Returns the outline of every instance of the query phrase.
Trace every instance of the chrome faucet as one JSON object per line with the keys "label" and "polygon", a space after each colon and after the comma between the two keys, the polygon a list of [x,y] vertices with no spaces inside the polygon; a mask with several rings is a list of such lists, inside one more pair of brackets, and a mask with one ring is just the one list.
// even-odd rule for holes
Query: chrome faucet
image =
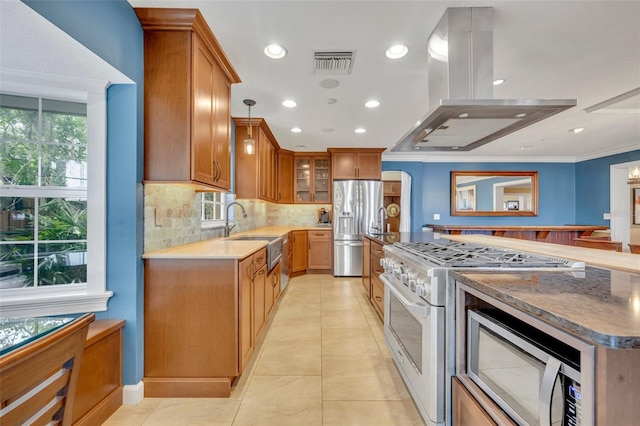
{"label": "chrome faucet", "polygon": [[[378,228],[380,232],[380,233],[384,233],[384,220],[388,218],[388,215],[386,211],[386,208],[384,206],[379,208],[378,213]],[[382,215],[380,214],[382,211]]]}
{"label": "chrome faucet", "polygon": [[230,224],[229,221],[229,208],[234,205],[235,205],[239,206],[242,212],[242,216],[246,219],[248,217],[246,212],[243,206],[237,202],[233,202],[229,203],[226,208],[225,224],[224,231],[224,235],[225,237],[229,237],[230,232],[235,226],[235,224]]}

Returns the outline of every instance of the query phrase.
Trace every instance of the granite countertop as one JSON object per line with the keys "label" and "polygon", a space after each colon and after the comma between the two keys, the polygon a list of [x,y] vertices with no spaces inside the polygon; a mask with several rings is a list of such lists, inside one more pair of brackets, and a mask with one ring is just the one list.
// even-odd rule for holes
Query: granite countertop
{"label": "granite countertop", "polygon": [[576,277],[570,272],[508,272],[451,270],[452,276],[457,280],[491,297],[595,344],[618,349],[640,349],[640,275],[623,271],[605,269],[587,266],[584,272],[584,277]]}
{"label": "granite countertop", "polygon": [[326,226],[320,227],[310,226],[280,226],[264,227],[244,232],[232,234],[229,238],[216,238],[174,247],[167,248],[142,254],[143,259],[242,259],[267,246],[268,241],[262,240],[238,241],[233,239],[242,236],[284,236],[289,232],[295,230],[331,230],[331,228]]}

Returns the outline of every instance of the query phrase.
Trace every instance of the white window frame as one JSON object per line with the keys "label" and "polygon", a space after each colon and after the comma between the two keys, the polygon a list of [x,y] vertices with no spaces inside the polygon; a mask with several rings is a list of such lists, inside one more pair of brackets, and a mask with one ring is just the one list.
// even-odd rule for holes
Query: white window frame
{"label": "white window frame", "polygon": [[[225,223],[225,205],[226,207],[225,198],[225,194],[220,192],[201,192],[200,195],[201,217],[201,228],[206,229],[219,228],[224,227]],[[222,206],[221,214],[221,218],[216,219],[212,220],[207,220],[205,217],[205,204],[210,204],[214,205],[218,204]],[[204,199],[204,194],[216,194],[220,197],[220,201],[210,201]]]}
{"label": "white window frame", "polygon": [[11,289],[0,289],[0,310],[2,317],[19,317],[69,314],[87,312],[106,311],[108,299],[114,294],[106,289],[106,161],[107,115],[106,92],[109,82],[78,78],[59,77],[38,73],[0,69],[0,92],[14,95],[38,97],[87,103],[87,125],[88,141],[87,148],[88,170],[87,205],[87,249],[88,255],[86,283]]}

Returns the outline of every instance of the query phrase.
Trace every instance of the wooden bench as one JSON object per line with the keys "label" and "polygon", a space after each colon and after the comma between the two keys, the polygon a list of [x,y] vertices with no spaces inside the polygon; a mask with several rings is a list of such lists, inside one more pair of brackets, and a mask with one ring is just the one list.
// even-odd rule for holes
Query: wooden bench
{"label": "wooden bench", "polygon": [[103,423],[122,405],[123,397],[122,372],[122,333],[125,321],[121,320],[104,319],[97,320],[90,325],[84,345],[84,352],[80,370],[72,419],[74,425],[98,425]]}
{"label": "wooden bench", "polygon": [[598,249],[622,252],[622,242],[613,241],[595,238],[574,238],[574,246],[581,247]]}

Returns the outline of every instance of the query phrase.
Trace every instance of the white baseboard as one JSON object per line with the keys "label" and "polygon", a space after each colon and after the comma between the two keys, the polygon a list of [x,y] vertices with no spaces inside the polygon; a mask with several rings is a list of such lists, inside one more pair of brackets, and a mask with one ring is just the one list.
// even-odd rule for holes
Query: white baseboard
{"label": "white baseboard", "polygon": [[141,380],[138,384],[132,385],[125,385],[123,388],[123,405],[136,405],[142,401],[144,396],[144,384]]}

